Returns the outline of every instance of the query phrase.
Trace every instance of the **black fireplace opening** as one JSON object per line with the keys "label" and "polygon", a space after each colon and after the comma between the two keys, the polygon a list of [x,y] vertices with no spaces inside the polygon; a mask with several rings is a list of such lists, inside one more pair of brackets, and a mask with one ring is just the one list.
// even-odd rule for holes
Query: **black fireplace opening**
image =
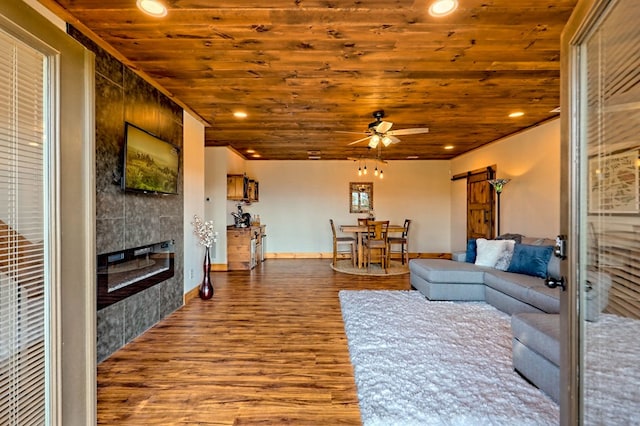
{"label": "black fireplace opening", "polygon": [[167,241],[110,253],[101,254],[97,256],[97,309],[99,310],[170,278],[174,276],[174,240]]}

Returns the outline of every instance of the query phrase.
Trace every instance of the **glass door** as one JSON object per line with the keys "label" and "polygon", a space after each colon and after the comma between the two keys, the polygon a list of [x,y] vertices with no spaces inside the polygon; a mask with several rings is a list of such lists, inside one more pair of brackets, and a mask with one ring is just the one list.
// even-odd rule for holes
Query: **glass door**
{"label": "glass door", "polygon": [[601,425],[606,424],[635,424],[640,415],[640,277],[640,55],[640,4],[637,0],[580,1],[563,39],[566,59],[563,92],[567,101],[563,106],[565,147],[569,168],[567,179],[569,190],[567,216],[563,220],[569,234],[570,251],[567,274],[569,283],[564,318],[571,338],[564,348],[567,371],[562,375],[569,394],[562,400],[563,424]]}

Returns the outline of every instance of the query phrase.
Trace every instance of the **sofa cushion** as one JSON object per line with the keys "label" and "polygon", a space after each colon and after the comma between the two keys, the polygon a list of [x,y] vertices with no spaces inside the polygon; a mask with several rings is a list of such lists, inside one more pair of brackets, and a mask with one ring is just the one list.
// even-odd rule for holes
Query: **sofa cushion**
{"label": "sofa cushion", "polygon": [[538,246],[522,244],[516,244],[514,250],[510,265],[507,271],[511,272],[518,273],[544,278],[546,277],[548,264],[553,250],[553,246]]}
{"label": "sofa cushion", "polygon": [[523,236],[521,239],[521,243],[523,244],[541,246],[554,246],[556,242],[554,239],[547,238],[543,237],[529,237]]}
{"label": "sofa cushion", "polygon": [[477,250],[476,239],[469,239],[467,243],[466,256],[465,261],[469,263],[475,263],[476,258],[477,254]]}
{"label": "sofa cushion", "polygon": [[515,241],[511,240],[488,240],[483,238],[479,238],[476,240],[477,248],[476,265],[497,268],[505,271],[509,265],[512,254]]}
{"label": "sofa cushion", "polygon": [[536,281],[540,281],[540,279],[538,278],[526,275],[506,272],[495,270],[485,275],[485,285],[506,294],[519,300],[525,300],[527,296],[527,291],[529,287],[534,286]]}
{"label": "sofa cushion", "polygon": [[529,348],[550,361],[557,366],[560,366],[560,324],[559,315],[555,314],[522,313],[512,315],[511,320],[511,325],[514,338]]}
{"label": "sofa cushion", "polygon": [[484,272],[487,268],[479,267],[473,264],[453,261],[444,259],[411,259],[409,263],[409,267],[411,274],[415,274],[419,277],[433,283],[461,283],[482,284],[484,281]]}
{"label": "sofa cushion", "polygon": [[491,270],[486,273],[484,279],[485,285],[530,305],[542,311],[549,313],[558,313],[560,308],[559,293],[559,289],[554,289],[548,288],[540,278],[522,274]]}
{"label": "sofa cushion", "polygon": [[522,241],[523,235],[519,234],[512,233],[508,233],[506,234],[502,234],[495,238],[495,239],[500,240],[512,240],[516,242],[517,243],[522,243]]}
{"label": "sofa cushion", "polygon": [[549,260],[547,267],[547,276],[549,276],[557,279],[561,277],[560,262],[560,258],[559,258],[554,255],[552,255]]}
{"label": "sofa cushion", "polygon": [[530,304],[547,313],[552,314],[556,314],[560,312],[560,298],[559,294],[560,290],[559,288],[550,288],[545,285],[542,279],[537,285],[529,288],[526,301]]}

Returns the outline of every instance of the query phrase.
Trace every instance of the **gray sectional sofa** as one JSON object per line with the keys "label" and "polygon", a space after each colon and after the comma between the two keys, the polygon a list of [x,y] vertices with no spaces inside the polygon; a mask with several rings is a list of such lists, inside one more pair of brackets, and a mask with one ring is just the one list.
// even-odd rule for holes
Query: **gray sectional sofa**
{"label": "gray sectional sofa", "polygon": [[[559,333],[560,328],[559,319],[560,305],[558,288],[548,288],[543,277],[499,270],[488,266],[481,266],[465,261],[468,253],[453,253],[453,260],[437,259],[412,259],[409,264],[411,285],[431,300],[462,301],[484,301],[511,315],[513,338],[513,364],[515,370],[546,393],[555,401],[559,402],[559,360],[560,356]],[[550,255],[544,275],[559,278],[559,259]],[[547,246],[554,244],[554,240],[521,237],[517,244]]]}
{"label": "gray sectional sofa", "polygon": [[[545,285],[545,277],[560,278],[560,260],[550,253],[546,266],[531,272],[534,276],[524,273],[504,271],[488,266],[480,266],[472,263],[468,253],[460,252],[452,254],[452,260],[436,259],[412,259],[409,263],[411,285],[431,300],[458,301],[484,301],[511,315],[512,341],[512,356],[514,369],[558,403],[560,395],[559,373],[560,353],[560,311],[559,288],[550,288]],[[587,321],[596,321],[608,302],[608,293],[612,283],[609,275],[600,270],[589,270],[587,274],[587,292],[584,315]],[[543,238],[529,238],[516,234],[518,238],[518,243],[527,247],[538,246],[542,248],[554,245],[554,240]]]}

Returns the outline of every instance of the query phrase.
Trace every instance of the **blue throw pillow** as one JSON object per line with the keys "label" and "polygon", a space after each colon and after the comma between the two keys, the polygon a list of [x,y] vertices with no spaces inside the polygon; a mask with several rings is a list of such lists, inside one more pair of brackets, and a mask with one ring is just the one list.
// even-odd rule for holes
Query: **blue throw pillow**
{"label": "blue throw pillow", "polygon": [[469,239],[467,243],[466,255],[465,260],[468,263],[475,263],[476,258],[477,254],[477,250],[476,239]]}
{"label": "blue throw pillow", "polygon": [[546,278],[547,274],[547,266],[553,251],[553,246],[537,246],[522,244],[516,244],[514,250],[510,265],[507,271],[510,272],[519,273],[542,278]]}

